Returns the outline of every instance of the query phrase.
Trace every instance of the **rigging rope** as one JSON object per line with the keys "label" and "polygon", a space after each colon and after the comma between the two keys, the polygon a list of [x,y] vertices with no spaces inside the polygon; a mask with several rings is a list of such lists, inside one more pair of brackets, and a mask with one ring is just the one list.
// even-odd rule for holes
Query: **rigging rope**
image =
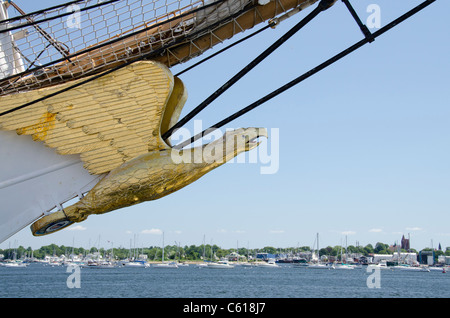
{"label": "rigging rope", "polygon": [[[68,63],[72,61],[66,57],[70,54],[70,53],[68,49],[62,47],[61,43],[56,40],[38,25],[34,22],[32,18],[28,17],[27,16],[27,21],[51,44],[58,52],[68,60]],[[16,4],[12,1],[8,2],[23,16],[27,14]]]}
{"label": "rigging rope", "polygon": [[224,52],[240,43],[241,43],[260,33],[270,27],[274,27],[276,22],[270,21],[269,24],[249,35],[233,43],[226,47],[211,55],[207,57],[187,68],[174,75],[177,76],[177,77],[194,68],[197,66],[202,64],[212,58]]}
{"label": "rigging rope", "polygon": [[278,48],[296,33],[322,12],[329,8],[337,0],[321,0],[317,7],[314,10],[276,41],[268,48],[252,61],[228,81],[213,93],[199,105],[162,135],[163,140],[168,139],[176,129],[184,125],[196,115],[222,94],[246,74],[261,62]]}
{"label": "rigging rope", "polygon": [[[368,43],[374,42],[374,39],[388,31],[437,0],[425,0],[425,1],[377,31],[373,33],[367,33],[368,29],[360,28],[366,37],[326,61],[291,81],[254,102],[246,107],[206,129],[202,132],[183,142],[174,146],[175,149],[180,149],[188,145],[250,111],[303,81],[334,63]],[[163,135],[163,139],[167,139],[175,129],[181,126],[180,122],[186,122],[203,109],[211,102],[254,67],[296,32],[300,29],[321,12],[329,8],[336,1],[330,0],[321,0],[317,8],[290,30],[270,47],[220,88],[184,118]],[[0,116],[8,114],[64,92],[122,68],[140,60],[145,59],[162,52],[169,47],[182,42],[199,33],[205,30],[201,30],[193,34],[184,36],[175,40],[159,49],[146,54],[121,65],[66,88],[41,98],[6,111],[0,113]],[[358,24],[361,28],[359,18],[356,18],[349,6],[348,0],[342,0],[347,6]],[[211,28],[230,18],[226,18],[210,26]],[[242,13],[241,10],[231,17],[232,19]]]}
{"label": "rigging rope", "polygon": [[187,68],[182,71],[178,72],[175,76],[179,76],[199,65],[200,65],[214,57],[243,42],[249,39],[265,30],[269,28],[275,28],[279,23],[288,18],[303,10],[299,7],[296,7],[279,17],[274,18],[268,21],[268,25],[267,25],[260,29],[237,41],[233,43],[213,54],[207,57]]}
{"label": "rigging rope", "polygon": [[[193,33],[185,35],[166,44],[159,48],[134,59],[128,61],[123,64],[110,69],[102,73],[93,76],[85,80],[40,98],[5,111],[0,113],[0,116],[6,115],[13,112],[30,106],[34,104],[55,96],[70,90],[102,77],[115,71],[123,68],[135,62],[151,58],[152,56],[156,56],[163,53],[167,49],[175,45],[182,43],[187,40],[205,32],[205,30],[212,29],[220,25],[225,22],[229,21],[237,17],[243,13],[249,10],[249,8],[245,8],[240,10],[234,14],[216,22],[212,24],[205,29],[201,29]],[[225,0],[221,0],[212,3],[219,3]],[[198,9],[196,10],[204,9],[205,6]],[[46,65],[43,65],[39,67],[40,69]],[[110,43],[115,41],[113,39]],[[68,56],[70,59],[71,55]]]}
{"label": "rigging rope", "polygon": [[[30,69],[29,70],[2,78],[2,81],[7,81],[14,78],[24,76],[28,74],[35,73],[40,70],[47,68],[53,65],[64,61],[68,58],[75,58],[78,56],[103,48],[107,48],[116,43],[124,41],[126,39],[133,38],[140,33],[147,31],[153,28],[157,28],[168,24],[169,25],[173,22],[181,18],[188,16],[193,13],[199,12],[208,8],[219,4],[227,0],[217,0],[187,12],[178,15],[158,23],[153,24],[146,27],[127,34],[126,36],[119,37],[93,45],[87,48],[69,55],[65,58],[57,59]],[[181,38],[181,40],[170,43],[163,47],[153,51],[145,55],[145,58],[155,55],[161,54],[166,49],[172,45],[182,43],[183,40],[186,40],[199,34],[203,31],[207,31],[208,28],[196,32],[196,33],[187,35]],[[84,8],[80,10],[88,10],[103,5],[121,0],[111,0],[99,4]],[[208,27],[210,29],[223,23],[227,22],[230,17],[227,17]],[[67,14],[63,14],[58,16],[36,21],[33,23],[35,24],[60,17]],[[252,6],[237,12],[241,14],[254,7]],[[18,28],[18,27],[0,30],[0,33]],[[235,18],[239,14],[231,15],[231,18]],[[137,59],[132,61],[137,61],[142,59]],[[70,14],[74,14],[71,11]]]}
{"label": "rigging rope", "polygon": [[[374,39],[380,36],[415,14],[437,0],[427,0],[422,3],[388,24],[377,31],[368,36],[351,46],[324,62],[312,69],[263,97],[212,126],[197,134],[189,139],[174,146],[175,149],[180,149],[192,143],[210,133],[218,129],[226,124],[250,111],[296,85],[322,70],[346,56],[365,45],[374,41]],[[341,0],[344,2],[349,0]]]}
{"label": "rigging rope", "polygon": [[[11,5],[13,5],[16,9],[21,15],[11,18],[4,20],[0,20],[0,24],[9,23],[18,20],[20,20],[24,18],[28,20],[28,23],[20,24],[16,26],[11,27],[0,30],[0,33],[11,31],[29,26],[33,26],[37,24],[53,20],[74,14],[70,11],[51,17],[35,21],[29,21],[28,19],[33,16],[51,11],[72,5],[78,3],[82,2],[86,2],[86,0],[77,1],[70,2],[61,5],[48,8],[38,11],[26,14],[21,10],[18,9],[13,1],[10,1]],[[103,2],[87,7],[80,9],[80,13],[81,12],[113,3],[122,0],[108,0],[110,1]]]}

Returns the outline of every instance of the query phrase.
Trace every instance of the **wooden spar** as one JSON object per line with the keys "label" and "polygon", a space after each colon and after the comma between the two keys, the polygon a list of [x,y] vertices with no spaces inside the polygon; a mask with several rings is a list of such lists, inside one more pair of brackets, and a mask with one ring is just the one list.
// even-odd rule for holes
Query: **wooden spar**
{"label": "wooden spar", "polygon": [[[319,0],[274,0],[264,5],[258,5],[247,11],[237,18],[226,23],[215,30],[212,30],[212,37],[209,32],[193,40],[188,40],[166,50],[166,54],[154,57],[151,59],[171,67],[181,62],[184,62],[223,41],[232,37],[236,34],[252,28],[256,25],[263,22],[274,18],[278,15],[294,8],[298,7],[302,10]],[[85,72],[89,66],[97,68],[104,64],[109,68],[123,63],[123,60],[112,63],[119,57],[143,55],[150,52],[158,48],[163,45],[165,40],[171,38],[177,32],[172,30],[183,21],[188,21],[197,15],[194,13],[180,18],[171,20],[170,23],[160,25],[157,27],[149,29],[131,37],[127,37],[125,32],[115,37],[126,37],[122,42],[117,42],[110,46],[100,48],[87,53],[76,55],[76,60],[83,61],[88,57],[91,62],[80,66]],[[166,14],[167,20],[180,15],[184,13],[183,9]],[[71,65],[67,64],[67,69],[59,69],[59,74],[78,70]],[[191,26],[187,26],[179,33],[181,35],[192,30]],[[152,24],[160,24],[160,17]],[[151,23],[146,23],[146,25],[151,25]]]}
{"label": "wooden spar", "polygon": [[[247,5],[249,9],[237,17],[231,18],[216,28],[205,27],[205,31],[193,38],[189,38],[189,32],[197,32],[199,28],[197,23],[188,24],[185,22],[199,17],[199,12],[190,14],[184,9],[171,12],[162,17],[143,23],[140,27],[143,31],[137,31],[138,27],[110,38],[107,40],[70,55],[70,63],[65,60],[47,68],[41,75],[22,76],[0,83],[4,87],[13,87],[12,91],[28,90],[50,86],[102,72],[124,64],[145,55],[147,59],[157,61],[169,67],[179,64],[199,55],[205,51],[239,33],[252,28],[256,25],[274,18],[292,9],[303,10],[319,0],[273,0],[263,5],[255,4],[259,0],[253,0]],[[184,40],[166,48],[163,54],[152,55],[151,53],[167,45],[175,39],[182,39],[186,36]],[[161,22],[171,20],[167,23]],[[112,43],[108,44],[112,39]]]}
{"label": "wooden spar", "polygon": [[300,0],[275,0],[263,5],[258,5],[243,14],[237,18],[230,21],[217,29],[212,31],[213,36],[208,33],[194,40],[186,42],[175,47],[168,49],[166,55],[154,59],[170,67],[187,60],[200,54],[204,51],[225,40],[231,38],[235,35],[244,31],[252,28],[258,24],[274,18],[279,15],[294,8],[299,7],[301,11],[319,0],[298,1]]}

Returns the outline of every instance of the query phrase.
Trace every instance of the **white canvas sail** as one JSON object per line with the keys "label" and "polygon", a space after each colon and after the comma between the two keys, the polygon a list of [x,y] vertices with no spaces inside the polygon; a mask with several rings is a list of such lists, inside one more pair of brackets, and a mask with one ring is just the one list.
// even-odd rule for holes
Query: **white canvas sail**
{"label": "white canvas sail", "polygon": [[[4,32],[0,34],[0,79],[25,71],[24,70],[23,62],[17,49],[15,49],[14,38],[11,32]],[[8,2],[6,1],[0,1],[0,21],[8,20],[8,10],[7,12]],[[0,31],[7,29],[9,24],[7,23],[0,23]]]}

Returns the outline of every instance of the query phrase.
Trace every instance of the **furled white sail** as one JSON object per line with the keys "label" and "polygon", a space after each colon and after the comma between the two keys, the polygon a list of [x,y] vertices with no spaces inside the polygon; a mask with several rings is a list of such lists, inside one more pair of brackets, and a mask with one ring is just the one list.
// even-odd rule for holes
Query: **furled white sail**
{"label": "furled white sail", "polygon": [[[19,53],[15,47],[13,34],[9,31],[5,32],[0,32],[0,79],[19,73],[24,71],[23,61]],[[8,14],[7,10],[8,2],[6,1],[0,1],[0,21],[8,20]],[[0,31],[8,28],[9,23],[0,23]]]}

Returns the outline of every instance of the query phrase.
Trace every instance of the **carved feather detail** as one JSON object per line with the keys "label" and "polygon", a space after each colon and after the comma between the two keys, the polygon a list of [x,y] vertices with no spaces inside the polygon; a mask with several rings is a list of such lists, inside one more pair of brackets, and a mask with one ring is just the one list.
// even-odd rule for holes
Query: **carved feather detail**
{"label": "carved feather detail", "polygon": [[[35,141],[41,141],[47,146],[55,149],[61,155],[80,154],[87,170],[93,174],[103,174],[140,155],[151,151],[170,147],[161,138],[161,125],[164,124],[166,130],[176,122],[187,97],[183,83],[172,75],[166,66],[153,61],[138,62],[42,101],[0,117],[0,130],[14,130],[21,135],[31,135]],[[51,87],[0,97],[0,113],[76,84],[78,80]]]}

